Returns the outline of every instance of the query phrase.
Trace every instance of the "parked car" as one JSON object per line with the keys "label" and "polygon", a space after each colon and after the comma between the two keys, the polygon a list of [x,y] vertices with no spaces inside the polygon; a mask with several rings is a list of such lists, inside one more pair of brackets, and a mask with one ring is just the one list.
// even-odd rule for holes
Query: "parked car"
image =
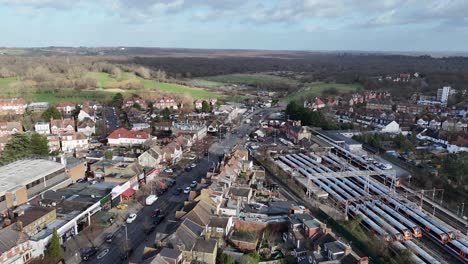
{"label": "parked car", "polygon": [[80,183],[85,182],[87,180],[85,178],[81,178],[79,179],[75,182]]}
{"label": "parked car", "polygon": [[120,204],[115,207],[120,210],[124,210],[129,206],[127,204]]}
{"label": "parked car", "polygon": [[144,233],[147,235],[148,235],[154,232],[156,228],[156,227],[155,225],[151,225],[151,226],[144,229]]}
{"label": "parked car", "polygon": [[112,243],[115,237],[115,234],[111,233],[107,233],[105,236],[105,242],[110,243]]}
{"label": "parked car", "polygon": [[190,185],[190,188],[195,188],[197,185],[197,181],[192,181]]}
{"label": "parked car", "polygon": [[190,166],[191,168],[195,168],[197,165],[194,163],[193,162]]}
{"label": "parked car", "polygon": [[146,206],[147,204],[148,206],[153,204],[158,198],[156,195],[150,195],[146,198],[145,202]]}
{"label": "parked car", "polygon": [[169,173],[173,173],[173,169],[169,168],[168,168],[164,170],[164,172]]}
{"label": "parked car", "polygon": [[185,171],[188,172],[192,170],[192,167],[189,166],[185,168]]}
{"label": "parked car", "polygon": [[98,252],[98,248],[96,247],[88,247],[81,250],[81,258],[85,261],[87,261],[88,260]]}
{"label": "parked car", "polygon": [[186,194],[190,193],[191,189],[190,187],[186,187],[184,190],[184,194]]}
{"label": "parked car", "polygon": [[158,192],[158,196],[160,196],[164,194],[166,191],[167,193],[168,188],[166,187],[162,187],[164,188],[160,188]]}
{"label": "parked car", "polygon": [[183,188],[176,188],[175,190],[174,188],[173,195],[175,195],[177,196],[181,194],[183,190],[181,189]]}
{"label": "parked car", "polygon": [[130,224],[131,223],[136,219],[137,215],[138,214],[133,213],[131,215],[130,213],[126,220],[126,223]]}
{"label": "parked car", "polygon": [[120,253],[120,256],[121,260],[125,260],[129,258],[133,253],[134,249],[133,251],[133,248],[130,248],[130,249],[124,251]]}
{"label": "parked car", "polygon": [[154,217],[153,223],[154,225],[158,225],[159,224],[164,220],[165,216],[161,214],[159,215],[155,218]]}
{"label": "parked car", "polygon": [[153,218],[157,217],[161,212],[161,210],[160,209],[156,209],[152,212],[151,217]]}
{"label": "parked car", "polygon": [[171,187],[175,185],[176,183],[176,181],[174,180],[169,180],[167,183],[167,187]]}

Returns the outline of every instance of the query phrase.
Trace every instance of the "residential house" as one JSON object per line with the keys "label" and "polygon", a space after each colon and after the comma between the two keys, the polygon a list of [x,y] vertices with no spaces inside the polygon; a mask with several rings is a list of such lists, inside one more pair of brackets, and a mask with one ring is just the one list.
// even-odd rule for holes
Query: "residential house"
{"label": "residential house", "polygon": [[77,151],[79,151],[88,150],[89,146],[88,138],[84,133],[78,132],[72,132],[74,133],[67,134],[63,134],[60,136],[62,152],[71,153]]}
{"label": "residential house", "polygon": [[311,102],[309,101],[304,101],[304,107],[307,108],[311,109],[316,110],[323,108],[326,106],[323,100],[317,97],[315,97]]}
{"label": "residential house", "polygon": [[82,121],[86,119],[89,119],[95,122],[96,121],[96,117],[95,110],[92,108],[89,108],[85,109],[81,109],[77,117],[78,121]]}
{"label": "residential house", "polygon": [[442,123],[441,122],[441,121],[434,119],[433,119],[429,121],[429,126],[427,126],[431,129],[437,130],[440,129]]}
{"label": "residential house", "polygon": [[97,132],[96,131],[95,122],[91,119],[88,118],[84,120],[78,124],[77,129],[78,132],[82,133],[88,137],[89,137]]}
{"label": "residential house", "polygon": [[147,132],[141,131],[129,131],[128,129],[122,128],[118,128],[120,129],[115,130],[107,137],[108,139],[108,144],[112,146],[124,146],[141,145],[151,138],[151,137]]}
{"label": "residential house", "polygon": [[236,201],[240,201],[242,203],[246,204],[250,203],[253,193],[252,189],[248,187],[231,187],[228,193],[231,199]]}
{"label": "residential house", "polygon": [[136,131],[145,130],[149,130],[151,128],[150,124],[146,123],[132,123],[132,130]]}
{"label": "residential house", "polygon": [[19,230],[15,224],[13,224],[1,229],[0,230],[0,263],[10,263],[21,264],[30,262],[32,257],[32,253],[33,249],[28,236],[25,232]]}
{"label": "residential house", "polygon": [[162,162],[164,161],[164,153],[159,146],[155,145],[143,153],[138,157],[138,162],[141,166],[146,167],[154,167],[158,165]]}
{"label": "residential house", "polygon": [[203,101],[202,99],[198,99],[194,102],[195,108],[195,109],[200,110],[202,109],[202,105]]}
{"label": "residential house", "polygon": [[18,133],[23,132],[23,128],[20,122],[12,121],[14,122],[0,122],[0,138],[1,136],[5,136],[12,135]]}
{"label": "residential house", "polygon": [[177,102],[171,97],[163,97],[161,98],[156,100],[153,104],[153,108],[160,110],[167,108],[176,110],[178,107]]}
{"label": "residential house", "polygon": [[222,239],[227,238],[234,225],[232,217],[226,217],[212,216],[206,228],[206,233],[210,238],[217,239]]}
{"label": "residential house", "polygon": [[102,111],[102,105],[100,103],[91,101],[87,101],[82,104],[82,109],[91,108],[96,112],[100,111],[101,109]]}
{"label": "residential house", "polygon": [[308,248],[311,243],[310,239],[320,232],[320,223],[313,219],[310,215],[306,214],[292,214],[288,216],[289,223],[288,226],[288,231],[283,234],[283,240],[290,243],[297,249],[301,249]]}
{"label": "residential house", "polygon": [[401,133],[401,130],[399,124],[395,121],[388,121],[382,124],[377,125],[377,126],[383,134],[384,133]]}
{"label": "residential house", "polygon": [[388,111],[392,111],[392,105],[389,103],[375,103],[367,102],[366,105],[366,109],[373,110]]}
{"label": "residential house", "polygon": [[164,159],[165,161],[170,163],[171,164],[175,164],[182,159],[183,149],[182,151],[182,146],[177,142],[171,142],[163,148],[164,155]]}
{"label": "residential house", "polygon": [[60,136],[58,135],[47,135],[48,145],[50,151],[52,152],[56,152],[60,151],[61,147],[60,140]]}
{"label": "residential house", "polygon": [[192,250],[189,258],[187,258],[188,260],[194,262],[192,263],[197,263],[216,264],[216,257],[218,248],[218,244],[216,240],[205,240],[201,238],[197,240]]}
{"label": "residential house", "polygon": [[138,105],[142,108],[140,109],[147,109],[148,106],[147,105],[144,99],[141,98],[136,96],[132,96],[132,97],[124,99],[123,103],[123,107],[126,108],[130,108],[134,106],[134,105]]}
{"label": "residential house", "polygon": [[178,250],[164,247],[159,253],[150,263],[151,264],[180,264],[184,263],[184,258],[182,252]]}
{"label": "residential house", "polygon": [[190,136],[193,140],[195,142],[201,140],[206,136],[207,132],[207,127],[206,125],[202,123],[188,122],[173,122],[171,129],[173,134],[178,136],[181,135],[185,135]]}
{"label": "residential house", "polygon": [[15,114],[20,115],[24,114],[27,108],[27,104],[25,100],[21,98],[14,98],[10,99],[0,99],[0,114]]}
{"label": "residential house", "polygon": [[184,219],[174,233],[171,234],[166,241],[167,245],[177,250],[182,251],[184,255],[184,259],[191,259],[191,252],[198,239],[201,238],[204,233],[205,228],[192,221],[189,219]]}
{"label": "residential house", "polygon": [[450,131],[455,132],[466,131],[468,126],[466,123],[459,121],[455,119],[450,119],[450,118],[441,123],[441,129],[445,131]]}
{"label": "residential house", "polygon": [[46,122],[37,122],[35,125],[35,132],[42,135],[46,135],[50,134],[50,123]]}
{"label": "residential house", "polygon": [[66,134],[71,134],[75,132],[75,122],[73,118],[71,119],[60,119],[54,120],[52,117],[50,121],[50,126],[51,134],[57,135]]}
{"label": "residential house", "polygon": [[32,102],[27,106],[27,110],[30,112],[36,112],[34,113],[43,112],[49,108],[49,103],[47,102]]}
{"label": "residential house", "polygon": [[60,102],[56,104],[56,108],[65,116],[69,116],[72,115],[76,108],[75,104],[74,104],[70,102]]}

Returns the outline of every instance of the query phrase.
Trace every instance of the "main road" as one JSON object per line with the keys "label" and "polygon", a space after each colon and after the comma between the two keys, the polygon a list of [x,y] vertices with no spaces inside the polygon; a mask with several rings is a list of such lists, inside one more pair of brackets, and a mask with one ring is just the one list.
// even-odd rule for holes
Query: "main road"
{"label": "main road", "polygon": [[[237,129],[237,134],[226,134],[225,138],[221,139],[209,147],[209,155],[201,158],[195,162],[198,165],[189,172],[183,171],[176,171],[176,176],[173,176],[177,183],[158,199],[153,205],[143,207],[137,214],[136,220],[132,223],[126,225],[127,231],[123,225],[116,233],[116,239],[110,244],[105,243],[99,246],[98,254],[92,257],[87,263],[113,264],[126,262],[141,263],[145,246],[150,247],[154,247],[156,236],[160,236],[169,235],[174,232],[179,223],[175,217],[175,212],[180,209],[187,198],[187,194],[174,195],[172,191],[176,188],[185,188],[194,180],[200,182],[201,178],[205,176],[209,168],[213,166],[214,162],[217,162],[222,155],[229,153],[236,144],[243,144],[245,137],[257,127],[258,122],[272,112],[279,109],[272,108],[255,111],[250,115],[254,117],[254,121],[248,124],[243,123]],[[160,209],[162,214],[166,216],[165,220],[156,227],[155,231],[148,235],[144,233],[145,226],[152,223],[151,214],[155,209]],[[127,233],[129,243],[135,251],[128,260],[122,260],[120,256],[123,249],[122,245],[125,241],[125,233]],[[204,188],[200,183],[197,188]]]}

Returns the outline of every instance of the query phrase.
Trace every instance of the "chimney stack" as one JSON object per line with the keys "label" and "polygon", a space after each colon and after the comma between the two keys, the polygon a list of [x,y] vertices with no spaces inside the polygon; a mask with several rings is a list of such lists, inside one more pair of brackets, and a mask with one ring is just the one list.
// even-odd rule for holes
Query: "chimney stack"
{"label": "chimney stack", "polygon": [[22,221],[17,221],[16,224],[16,226],[19,231],[23,231],[23,225]]}

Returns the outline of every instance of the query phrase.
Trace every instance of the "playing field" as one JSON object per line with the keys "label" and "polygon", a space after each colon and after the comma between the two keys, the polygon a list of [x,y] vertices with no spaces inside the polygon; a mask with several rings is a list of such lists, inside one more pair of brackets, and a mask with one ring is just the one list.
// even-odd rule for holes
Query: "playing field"
{"label": "playing field", "polygon": [[329,93],[332,94],[336,92],[337,94],[341,94],[358,90],[363,89],[362,85],[357,83],[353,84],[345,84],[329,83],[317,82],[315,83],[310,83],[305,85],[305,87],[294,93],[284,98],[283,101],[299,101],[308,98],[312,98],[316,97],[321,96],[325,93]]}

